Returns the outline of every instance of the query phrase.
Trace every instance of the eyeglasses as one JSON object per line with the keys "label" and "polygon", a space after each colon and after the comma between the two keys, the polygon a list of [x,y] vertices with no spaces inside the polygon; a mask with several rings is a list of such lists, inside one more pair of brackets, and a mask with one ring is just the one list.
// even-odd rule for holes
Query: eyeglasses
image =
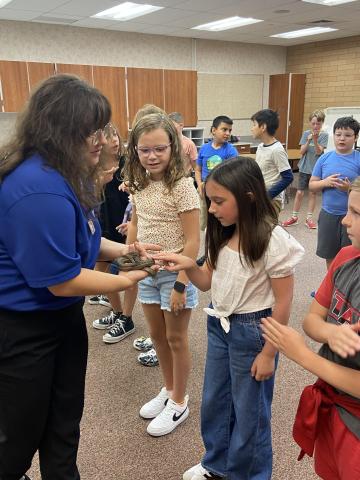
{"label": "eyeglasses", "polygon": [[353,133],[348,133],[338,132],[334,134],[335,137],[339,139],[339,138],[343,138],[342,137],[346,139],[349,138],[349,139],[355,136],[355,134]]}
{"label": "eyeglasses", "polygon": [[152,151],[157,157],[163,154],[164,154],[168,147],[172,145],[170,143],[166,145],[159,145],[151,148],[147,147],[136,147],[136,151],[137,150],[139,155],[141,155],[145,157],[149,156]]}
{"label": "eyeglasses", "polygon": [[92,140],[93,145],[97,145],[100,143],[102,135],[104,135],[106,139],[108,139],[113,136],[117,135],[116,129],[114,127],[111,123],[109,123],[105,125],[104,129],[100,129],[96,130],[93,134],[89,135]]}

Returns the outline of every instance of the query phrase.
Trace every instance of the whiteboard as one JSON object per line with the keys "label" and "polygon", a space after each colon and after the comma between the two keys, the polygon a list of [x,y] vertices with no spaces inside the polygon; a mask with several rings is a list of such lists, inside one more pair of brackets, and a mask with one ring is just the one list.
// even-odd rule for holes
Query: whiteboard
{"label": "whiteboard", "polygon": [[329,135],[327,150],[334,150],[333,131],[333,126],[336,120],[339,118],[347,116],[351,116],[360,122],[360,107],[329,107],[324,110],[325,116],[324,129]]}
{"label": "whiteboard", "polygon": [[263,102],[264,75],[240,74],[214,74],[198,73],[198,117],[199,121],[211,121],[217,116],[222,115],[226,115],[233,119],[248,119],[255,113],[262,108]]}

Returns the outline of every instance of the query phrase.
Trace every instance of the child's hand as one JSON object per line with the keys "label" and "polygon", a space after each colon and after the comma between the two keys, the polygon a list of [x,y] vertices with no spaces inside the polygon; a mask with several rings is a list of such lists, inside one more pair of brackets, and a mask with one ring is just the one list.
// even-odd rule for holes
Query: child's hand
{"label": "child's hand", "polygon": [[100,174],[102,185],[104,185],[112,181],[114,175],[118,169],[120,167],[113,167],[107,170],[102,170]]}
{"label": "child's hand", "polygon": [[261,319],[261,327],[265,340],[267,341],[286,356],[292,360],[298,362],[303,355],[304,349],[307,349],[304,337],[302,335],[292,328],[281,324],[271,317]]}
{"label": "child's hand", "polygon": [[115,227],[115,228],[118,232],[119,233],[123,235],[123,236],[127,236],[128,230],[128,223],[131,223],[129,222],[125,222],[127,223],[123,223]]}
{"label": "child's hand", "polygon": [[180,293],[174,290],[172,290],[170,297],[170,301],[171,311],[176,315],[177,315],[182,312],[182,311],[185,307],[186,303],[186,291],[183,292],[185,293]]}
{"label": "child's hand", "polygon": [[156,244],[135,242],[132,244],[127,245],[129,251],[125,253],[129,253],[137,251],[139,254],[141,258],[149,258],[150,256],[147,252],[148,250],[153,251],[159,251],[163,248],[162,247]]}
{"label": "child's hand", "polygon": [[330,188],[337,188],[340,174],[336,173],[329,176],[324,179],[325,187]]}
{"label": "child's hand", "polygon": [[327,340],[327,342],[331,350],[343,358],[347,358],[349,356],[353,356],[360,351],[360,338],[358,334],[360,330],[360,324],[349,325],[344,323],[343,325],[332,325],[333,328],[329,329],[329,334]]}
{"label": "child's hand", "polygon": [[196,267],[196,262],[192,259],[186,256],[178,254],[166,252],[163,252],[152,255],[152,258],[160,263],[164,266],[165,270],[170,271],[176,272],[177,271],[190,269]]}
{"label": "child's hand", "polygon": [[256,357],[252,365],[251,370],[251,376],[255,378],[255,380],[260,381],[268,380],[274,374],[275,370],[275,358],[273,355],[269,355],[261,351]]}
{"label": "child's hand", "polygon": [[336,188],[342,191],[346,191],[345,192],[349,191],[351,184],[348,178],[346,177],[344,178],[338,178],[337,180],[337,184]]}
{"label": "child's hand", "polygon": [[123,182],[119,185],[118,190],[120,191],[127,192],[125,193],[130,193],[128,185],[126,182]]}

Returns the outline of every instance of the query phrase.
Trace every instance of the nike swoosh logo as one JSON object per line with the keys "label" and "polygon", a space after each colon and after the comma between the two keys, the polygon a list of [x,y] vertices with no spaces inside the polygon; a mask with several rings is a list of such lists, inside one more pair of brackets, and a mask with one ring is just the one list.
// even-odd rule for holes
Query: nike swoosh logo
{"label": "nike swoosh logo", "polygon": [[173,421],[175,422],[179,420],[185,413],[187,411],[188,407],[184,408],[186,409],[179,415],[175,415],[177,414],[175,412],[173,416]]}

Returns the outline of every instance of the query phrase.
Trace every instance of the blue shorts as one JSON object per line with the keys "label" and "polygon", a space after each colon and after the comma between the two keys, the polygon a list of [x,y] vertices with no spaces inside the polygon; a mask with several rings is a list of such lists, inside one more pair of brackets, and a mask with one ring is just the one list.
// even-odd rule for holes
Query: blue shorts
{"label": "blue shorts", "polygon": [[[178,275],[178,272],[170,272],[163,270],[158,272],[155,277],[148,277],[138,283],[139,288],[138,293],[138,298],[141,304],[159,304],[161,309],[164,310],[171,311],[170,302],[170,295]],[[186,289],[186,302],[185,309],[192,309],[196,307],[198,303],[198,293],[196,288],[190,283],[189,283]]]}

